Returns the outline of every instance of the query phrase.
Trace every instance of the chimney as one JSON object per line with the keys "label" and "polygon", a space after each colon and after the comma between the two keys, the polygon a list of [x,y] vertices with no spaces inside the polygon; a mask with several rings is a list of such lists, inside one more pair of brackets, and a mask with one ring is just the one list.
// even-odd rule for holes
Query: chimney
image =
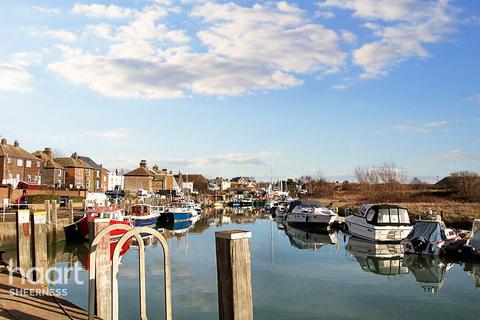
{"label": "chimney", "polygon": [[51,148],[47,147],[44,149],[44,153],[48,156],[47,157],[51,159],[52,157],[52,152]]}
{"label": "chimney", "polygon": [[155,164],[152,169],[156,171],[160,169],[159,168],[158,165]]}
{"label": "chimney", "polygon": [[1,145],[7,145],[7,139],[6,138],[2,138],[1,141]]}
{"label": "chimney", "polygon": [[17,148],[19,147],[19,143],[18,140],[15,140],[14,143],[14,147],[18,147]]}
{"label": "chimney", "polygon": [[141,160],[140,165],[140,167],[145,168],[147,168],[147,161],[145,160]]}
{"label": "chimney", "polygon": [[70,156],[74,159],[78,159],[78,154],[75,152]]}

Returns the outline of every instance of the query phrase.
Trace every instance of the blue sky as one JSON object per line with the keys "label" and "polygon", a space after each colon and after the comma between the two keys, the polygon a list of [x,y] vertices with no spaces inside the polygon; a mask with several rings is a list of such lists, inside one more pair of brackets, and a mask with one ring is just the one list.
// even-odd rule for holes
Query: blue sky
{"label": "blue sky", "polygon": [[480,40],[480,5],[477,1],[349,0],[291,1],[264,1],[138,0],[131,1],[20,1],[0,3],[0,108],[3,119],[0,134],[9,140],[18,139],[24,148],[33,151],[49,146],[67,155],[73,152],[88,155],[108,168],[134,168],[141,158],[175,171],[201,172],[210,177],[242,175],[269,177],[272,169],[274,176],[293,177],[320,172],[331,178],[350,177],[357,166],[379,165],[392,160],[411,175],[434,179],[460,169],[480,171]]}

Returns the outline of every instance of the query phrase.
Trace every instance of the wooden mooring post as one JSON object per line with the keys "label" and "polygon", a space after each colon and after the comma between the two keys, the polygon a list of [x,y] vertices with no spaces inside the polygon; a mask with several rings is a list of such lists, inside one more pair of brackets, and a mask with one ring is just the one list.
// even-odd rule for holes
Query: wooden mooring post
{"label": "wooden mooring post", "polygon": [[216,240],[217,278],[218,284],[219,320],[253,320],[253,306],[251,276],[251,268],[249,244],[248,239],[251,238],[251,232],[235,230],[229,231],[215,232]]}
{"label": "wooden mooring post", "polygon": [[31,242],[31,233],[30,214],[30,210],[17,210],[16,219],[17,248],[17,267],[19,267],[24,277],[32,265]]}
{"label": "wooden mooring post", "polygon": [[[95,287],[96,315],[102,319],[112,319],[112,295],[111,276],[110,245],[110,238],[109,234],[105,234],[101,239],[94,250],[96,251],[95,268]],[[89,228],[89,237],[91,242],[101,230],[110,226],[110,219],[102,219],[98,218],[90,222]]]}
{"label": "wooden mooring post", "polygon": [[69,212],[70,223],[73,223],[74,221],[74,215],[73,204],[73,200],[69,200],[68,202],[68,206]]}
{"label": "wooden mooring post", "polygon": [[48,283],[48,279],[45,278],[48,267],[47,244],[47,213],[44,211],[40,212],[34,212],[32,215],[32,224],[33,252],[33,266],[36,268],[34,276],[34,280],[38,282],[40,280],[44,283]]}
{"label": "wooden mooring post", "polygon": [[51,216],[52,222],[56,228],[57,225],[58,217],[58,205],[56,200],[52,200],[51,203]]}

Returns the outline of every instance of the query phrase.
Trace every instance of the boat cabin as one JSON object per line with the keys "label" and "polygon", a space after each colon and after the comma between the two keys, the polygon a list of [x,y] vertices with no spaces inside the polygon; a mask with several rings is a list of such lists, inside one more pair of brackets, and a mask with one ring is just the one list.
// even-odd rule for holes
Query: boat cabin
{"label": "boat cabin", "polygon": [[408,210],[405,208],[400,207],[396,205],[365,205],[361,206],[359,211],[352,214],[365,218],[368,223],[379,226],[384,225],[393,225],[397,226],[404,225],[410,225]]}
{"label": "boat cabin", "polygon": [[131,207],[130,214],[132,216],[145,216],[150,215],[151,211],[151,206],[144,204],[136,204],[138,205],[134,205]]}

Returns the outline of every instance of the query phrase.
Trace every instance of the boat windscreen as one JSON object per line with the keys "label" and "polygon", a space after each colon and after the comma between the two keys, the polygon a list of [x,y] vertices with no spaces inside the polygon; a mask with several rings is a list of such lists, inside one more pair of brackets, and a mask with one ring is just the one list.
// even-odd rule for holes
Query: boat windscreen
{"label": "boat windscreen", "polygon": [[440,224],[435,222],[417,222],[407,237],[409,239],[413,239],[417,238],[424,237],[427,241],[432,242],[438,241],[443,239]]}

